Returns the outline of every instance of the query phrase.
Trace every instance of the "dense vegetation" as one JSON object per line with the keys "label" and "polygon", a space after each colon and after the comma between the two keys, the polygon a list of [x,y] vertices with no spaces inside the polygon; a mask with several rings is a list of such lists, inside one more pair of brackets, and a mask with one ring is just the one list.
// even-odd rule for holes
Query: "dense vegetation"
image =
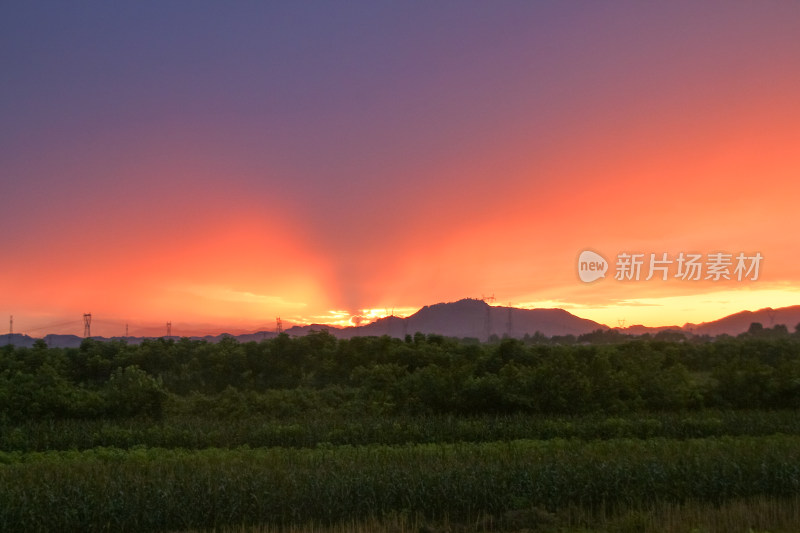
{"label": "dense vegetation", "polygon": [[554,414],[619,413],[642,411],[668,411],[705,408],[749,408],[782,409],[800,407],[800,335],[746,336],[699,343],[643,339],[601,344],[536,344],[508,338],[493,344],[458,341],[434,335],[418,335],[401,340],[383,336],[339,340],[324,331],[293,339],[284,334],[273,340],[241,344],[229,337],[214,345],[205,341],[149,339],[138,345],[86,339],[79,348],[49,348],[41,341],[31,348],[0,348],[0,422],[47,418],[124,418],[142,414],[159,418],[169,402],[182,411],[204,414],[211,410],[224,417],[268,413],[292,416],[306,412],[339,411],[418,415],[423,414],[535,413]]}
{"label": "dense vegetation", "polygon": [[[138,531],[267,522],[287,523],[304,520],[333,522],[410,508],[431,517],[468,518],[477,512],[501,514],[509,509],[532,507],[556,510],[570,505],[601,506],[612,502],[638,506],[664,499],[713,501],[756,495],[787,497],[800,492],[800,437],[774,436],[690,440],[683,442],[662,439],[585,442],[563,440],[465,444],[351,447],[290,450],[280,448],[189,451],[139,448],[125,453],[115,449],[98,449],[82,452],[53,452],[23,456],[0,454],[0,462],[9,463],[0,469],[0,530],[29,531],[50,528],[59,531]],[[34,512],[45,509],[60,509],[56,515]]]}
{"label": "dense vegetation", "polygon": [[487,528],[486,516],[506,530],[536,526],[531,523],[513,526],[501,517],[525,510],[535,516],[576,516],[574,510],[647,509],[659,504],[730,504],[743,498],[768,498],[772,504],[797,506],[800,484],[800,334],[755,327],[738,338],[690,340],[671,334],[633,339],[602,331],[576,339],[504,339],[489,343],[418,334],[402,340],[383,336],[340,341],[323,331],[294,339],[284,335],[257,343],[150,340],[138,345],[86,339],[79,348],[49,348],[41,341],[30,348],[0,347],[0,530],[174,530],[252,524],[338,523],[410,514]]}

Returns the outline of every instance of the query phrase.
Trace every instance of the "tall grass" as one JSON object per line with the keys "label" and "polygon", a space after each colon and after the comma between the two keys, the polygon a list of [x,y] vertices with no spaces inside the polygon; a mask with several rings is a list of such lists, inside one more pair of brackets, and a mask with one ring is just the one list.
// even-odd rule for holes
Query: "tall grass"
{"label": "tall grass", "polygon": [[34,451],[84,449],[99,447],[131,448],[137,446],[197,449],[209,447],[232,448],[247,445],[254,447],[314,447],[320,444],[347,445],[476,442],[523,439],[577,438],[586,440],[620,438],[645,438],[661,437],[678,439],[745,435],[760,436],[778,433],[800,435],[800,418],[796,410],[776,411],[724,411],[709,410],[687,413],[645,413],[611,416],[550,417],[521,414],[512,415],[450,416],[442,415],[389,417],[368,415],[274,417],[266,416],[228,419],[224,418],[172,415],[160,421],[134,419],[121,421],[105,420],[39,420],[16,424],[0,424],[0,451]]}
{"label": "tall grass", "polygon": [[[218,529],[218,533],[417,533],[427,531],[432,533],[502,531],[531,531],[569,533],[752,533],[757,532],[796,533],[800,522],[800,497],[788,498],[753,497],[735,500],[718,505],[705,502],[691,501],[679,504],[663,502],[637,508],[604,509],[598,512],[578,507],[567,508],[551,515],[548,521],[513,521],[507,518],[492,519],[488,517],[467,523],[453,523],[448,520],[431,523],[418,516],[396,514],[381,518],[373,517],[330,525],[316,523],[282,526],[265,524],[252,526],[231,526]],[[199,533],[198,529],[182,533]],[[520,516],[520,513],[509,513],[509,516]]]}
{"label": "tall grass", "polygon": [[571,506],[583,509],[645,508],[663,502],[702,501],[716,503],[757,496],[789,498],[800,495],[800,436],[706,438],[680,441],[658,438],[643,440],[617,439],[597,441],[564,440],[386,446],[324,446],[314,449],[208,449],[199,451],[134,448],[129,450],[99,448],[80,452],[0,453],[0,531],[145,531],[220,527],[229,525],[322,523],[333,524],[400,513],[417,514],[431,520],[471,521],[485,515],[502,516],[510,510],[534,508],[556,513]]}

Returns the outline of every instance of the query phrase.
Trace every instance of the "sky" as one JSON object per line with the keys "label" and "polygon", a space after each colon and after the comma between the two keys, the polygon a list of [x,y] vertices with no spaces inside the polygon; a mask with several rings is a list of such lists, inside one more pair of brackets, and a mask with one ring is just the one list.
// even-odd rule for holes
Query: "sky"
{"label": "sky", "polygon": [[[348,2],[219,2],[170,0],[133,2],[3,2],[0,6],[0,225],[3,229],[0,306],[20,334],[83,333],[83,313],[92,313],[92,335],[161,335],[170,321],[173,335],[257,331],[308,323],[349,324],[391,314],[405,316],[428,304],[493,296],[492,305],[558,307],[605,324],[679,325],[713,320],[738,311],[800,304],[800,178],[800,3],[736,1]],[[582,282],[577,258],[588,249],[607,261],[605,278]],[[700,255],[700,280],[679,277],[679,254]],[[640,276],[624,268],[625,255],[643,254]],[[729,261],[725,276],[707,278],[719,253]],[[652,255],[668,270],[647,280]],[[739,254],[752,269],[738,280],[736,268]]]}

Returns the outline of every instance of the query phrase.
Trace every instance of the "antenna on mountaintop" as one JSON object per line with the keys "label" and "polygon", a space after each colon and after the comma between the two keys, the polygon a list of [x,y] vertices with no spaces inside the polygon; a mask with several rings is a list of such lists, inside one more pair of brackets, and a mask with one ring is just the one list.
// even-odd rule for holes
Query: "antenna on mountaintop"
{"label": "antenna on mountaintop", "polygon": [[[486,312],[487,312],[486,319],[486,341],[488,342],[492,334],[492,326],[491,305],[487,305]],[[494,302],[496,299],[493,293],[491,296],[486,296],[482,295],[480,299],[486,303],[490,302]]]}
{"label": "antenna on mountaintop", "polygon": [[[486,339],[487,343],[490,339],[492,334],[492,316],[491,314],[492,308],[489,304],[486,307]],[[487,297],[482,295],[482,299],[485,303],[489,301],[494,301],[495,299],[494,295]]]}
{"label": "antenna on mountaintop", "polygon": [[279,335],[283,332],[282,321],[280,317],[277,317],[276,320],[276,333]]}

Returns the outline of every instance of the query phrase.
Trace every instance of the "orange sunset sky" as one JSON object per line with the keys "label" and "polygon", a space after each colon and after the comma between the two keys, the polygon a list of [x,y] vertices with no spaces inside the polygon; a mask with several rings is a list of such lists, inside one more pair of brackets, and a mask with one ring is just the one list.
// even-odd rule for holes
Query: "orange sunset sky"
{"label": "orange sunset sky", "polygon": [[[800,38],[800,3],[794,2],[501,2],[323,3],[97,2],[26,2],[0,7],[0,185],[3,263],[0,272],[0,312],[13,317],[15,333],[83,333],[82,313],[93,313],[93,335],[160,334],[169,320],[174,335],[273,330],[279,315],[285,324],[351,323],[354,316],[410,315],[423,305],[493,294],[497,305],[561,308],[605,324],[672,325],[713,320],[738,311],[800,304]],[[614,279],[616,255],[622,253],[762,254],[758,279],[700,280]],[[605,279],[585,284],[578,278],[577,257],[583,249],[596,251],[612,263]]]}

